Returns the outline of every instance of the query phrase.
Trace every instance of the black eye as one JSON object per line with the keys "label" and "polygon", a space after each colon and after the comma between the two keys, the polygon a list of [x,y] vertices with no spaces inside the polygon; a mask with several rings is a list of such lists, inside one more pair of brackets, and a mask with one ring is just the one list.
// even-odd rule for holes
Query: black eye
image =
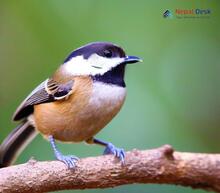
{"label": "black eye", "polygon": [[108,50],[104,50],[104,52],[103,52],[105,57],[110,58],[112,57],[112,51]]}

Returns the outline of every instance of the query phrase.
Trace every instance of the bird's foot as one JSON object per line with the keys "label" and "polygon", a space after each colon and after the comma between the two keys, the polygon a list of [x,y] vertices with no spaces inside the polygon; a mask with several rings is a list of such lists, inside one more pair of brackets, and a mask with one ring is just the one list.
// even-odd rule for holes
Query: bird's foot
{"label": "bird's foot", "polygon": [[54,152],[54,154],[57,160],[61,161],[66,164],[69,169],[74,169],[76,165],[76,163],[79,159],[78,157],[71,155],[64,155],[58,150],[54,139],[52,135],[51,135],[49,136],[48,137],[48,138],[50,142]]}
{"label": "bird's foot", "polygon": [[125,160],[125,153],[124,149],[115,147],[112,143],[107,143],[106,147],[103,153],[104,155],[108,154],[112,154],[122,162],[123,165],[125,163],[124,158]]}
{"label": "bird's foot", "polygon": [[76,165],[76,163],[79,159],[78,157],[71,155],[62,155],[59,151],[59,154],[55,155],[57,160],[61,161],[70,169],[74,169]]}

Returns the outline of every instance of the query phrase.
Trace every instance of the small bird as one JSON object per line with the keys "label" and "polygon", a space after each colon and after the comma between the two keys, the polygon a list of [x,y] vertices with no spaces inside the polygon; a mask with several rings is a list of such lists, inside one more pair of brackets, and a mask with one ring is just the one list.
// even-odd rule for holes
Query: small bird
{"label": "small bird", "polygon": [[135,56],[127,56],[122,48],[114,44],[106,42],[94,42],[81,47],[70,53],[61,66],[57,69],[53,75],[34,89],[18,107],[13,116],[13,121],[21,121],[20,125],[13,130],[3,142],[0,147],[0,167],[5,167],[11,165],[19,154],[36,135],[38,133],[42,134],[50,143],[54,152],[56,159],[65,163],[68,168],[74,168],[79,157],[71,155],[63,155],[58,149],[56,145],[55,140],[66,142],[80,142],[84,141],[90,144],[98,144],[105,147],[104,154],[112,154],[124,164],[125,153],[123,149],[115,147],[112,143],[105,142],[95,138],[94,136],[111,121],[121,108],[124,102],[126,95],[126,85],[124,81],[124,76],[126,64],[139,62],[142,60]]}

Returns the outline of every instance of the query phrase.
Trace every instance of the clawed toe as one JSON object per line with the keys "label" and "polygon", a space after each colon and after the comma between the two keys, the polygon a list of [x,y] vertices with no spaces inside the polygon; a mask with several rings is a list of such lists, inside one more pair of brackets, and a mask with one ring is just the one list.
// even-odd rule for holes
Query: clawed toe
{"label": "clawed toe", "polygon": [[64,163],[66,164],[69,169],[74,169],[76,165],[76,162],[80,159],[78,157],[71,155],[63,156],[65,155],[59,155],[61,156],[57,157],[58,160],[63,162]]}
{"label": "clawed toe", "polygon": [[78,157],[71,155],[64,155],[58,150],[56,146],[55,141],[52,135],[48,136],[48,138],[54,151],[55,156],[57,160],[61,161],[70,169],[71,169],[75,168],[76,164],[76,163],[79,159]]}
{"label": "clawed toe", "polygon": [[108,143],[104,151],[104,154],[112,154],[119,159],[122,163],[123,165],[124,163],[125,155],[125,151],[123,149],[115,147],[113,144],[109,143]]}

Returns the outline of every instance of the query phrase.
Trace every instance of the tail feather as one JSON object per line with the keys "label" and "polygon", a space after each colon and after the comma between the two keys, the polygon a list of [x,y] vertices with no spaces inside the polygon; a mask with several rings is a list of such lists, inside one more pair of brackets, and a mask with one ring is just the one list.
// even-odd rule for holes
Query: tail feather
{"label": "tail feather", "polygon": [[22,151],[33,139],[36,135],[37,133],[33,126],[27,121],[26,121],[22,123],[13,130],[2,143],[0,146],[0,168],[3,167],[9,166],[9,165],[13,164],[13,163]]}

